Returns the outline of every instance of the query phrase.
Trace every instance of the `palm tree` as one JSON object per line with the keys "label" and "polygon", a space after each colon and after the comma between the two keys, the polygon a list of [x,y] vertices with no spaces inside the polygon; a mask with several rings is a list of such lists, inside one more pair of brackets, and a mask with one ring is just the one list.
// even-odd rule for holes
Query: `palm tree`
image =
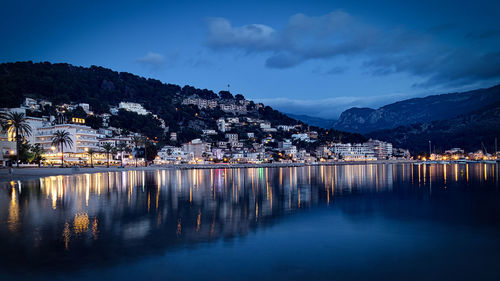
{"label": "palm tree", "polygon": [[64,150],[63,152],[64,145],[71,147],[73,146],[73,141],[71,138],[70,133],[64,130],[58,130],[53,134],[52,141],[52,145],[58,147],[56,146],[60,146],[61,154],[61,167],[63,167],[64,163]]}
{"label": "palm tree", "polygon": [[123,168],[123,156],[124,156],[123,152],[127,150],[127,145],[124,143],[122,142],[118,144],[116,148],[119,153],[120,151],[120,157],[121,165]]}
{"label": "palm tree", "polygon": [[110,153],[114,150],[114,146],[110,143],[109,142],[105,142],[105,143],[101,145],[101,148],[105,151],[107,158],[107,166],[109,169],[109,157]]}
{"label": "palm tree", "polygon": [[41,164],[41,163],[44,159],[43,155],[45,152],[44,148],[38,143],[37,143],[33,145],[32,144],[31,149],[30,149],[33,154],[33,159],[38,165],[39,168]]}
{"label": "palm tree", "polygon": [[137,150],[139,146],[143,144],[144,140],[144,138],[139,136],[133,136],[132,139],[133,144],[134,142],[135,154],[134,156],[135,160],[135,165],[137,168]]}
{"label": "palm tree", "polygon": [[30,136],[32,131],[32,127],[28,124],[27,119],[23,113],[10,112],[1,116],[0,115],[2,130],[7,130],[9,134],[14,135],[16,143],[16,148],[17,152],[16,155],[16,159],[17,167],[19,167],[19,155],[20,145],[25,136]]}
{"label": "palm tree", "polygon": [[85,152],[89,155],[92,169],[94,167],[93,164],[93,155],[99,152],[98,151],[98,150],[91,148],[90,148]]}

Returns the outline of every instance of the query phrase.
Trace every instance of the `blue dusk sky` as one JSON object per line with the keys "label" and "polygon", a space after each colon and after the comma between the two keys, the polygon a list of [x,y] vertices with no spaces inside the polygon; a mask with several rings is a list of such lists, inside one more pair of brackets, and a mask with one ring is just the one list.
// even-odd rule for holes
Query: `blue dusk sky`
{"label": "blue dusk sky", "polygon": [[0,11],[0,62],[31,61],[65,62],[81,66],[97,65],[181,85],[190,85],[215,91],[226,90],[229,83],[231,93],[240,93],[251,99],[263,102],[285,112],[329,118],[337,118],[341,111],[354,106],[378,107],[401,99],[491,86],[500,82],[500,2],[494,1],[407,1],[219,1],[47,1],[2,1]]}

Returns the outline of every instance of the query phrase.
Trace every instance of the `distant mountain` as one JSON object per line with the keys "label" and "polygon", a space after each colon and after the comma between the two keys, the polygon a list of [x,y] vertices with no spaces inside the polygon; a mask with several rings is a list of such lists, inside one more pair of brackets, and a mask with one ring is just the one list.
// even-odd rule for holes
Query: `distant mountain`
{"label": "distant mountain", "polygon": [[415,98],[401,101],[384,106],[378,109],[364,108],[352,108],[345,111],[341,114],[338,121],[334,124],[334,128],[338,130],[353,132],[366,133],[385,129],[389,129],[419,123],[427,123],[432,121],[449,119],[461,115],[471,113],[478,110],[486,105],[500,102],[500,84],[491,88],[481,89],[460,93],[445,94],[428,96],[423,98]]}
{"label": "distant mountain", "polygon": [[369,137],[392,142],[397,147],[407,148],[415,152],[427,152],[429,139],[432,143],[432,148],[439,152],[455,147],[459,147],[469,151],[475,151],[483,148],[483,144],[489,153],[494,152],[495,146],[495,137],[500,141],[500,103],[496,103],[487,105],[480,109],[470,113],[448,119],[405,126],[401,126],[394,129],[377,131],[366,134]]}
{"label": "distant mountain", "polygon": [[336,120],[331,119],[327,119],[305,115],[299,115],[288,113],[286,113],[286,115],[297,120],[299,120],[307,124],[312,126],[316,126],[322,128],[329,129],[333,127],[336,121]]}

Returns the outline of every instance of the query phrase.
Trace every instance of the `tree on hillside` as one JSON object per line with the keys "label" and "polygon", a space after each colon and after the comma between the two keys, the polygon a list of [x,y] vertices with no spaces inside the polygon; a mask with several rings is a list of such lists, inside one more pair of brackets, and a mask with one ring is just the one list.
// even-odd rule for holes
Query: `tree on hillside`
{"label": "tree on hillside", "polygon": [[234,99],[233,95],[228,91],[220,91],[219,94],[220,98],[223,99],[229,100]]}

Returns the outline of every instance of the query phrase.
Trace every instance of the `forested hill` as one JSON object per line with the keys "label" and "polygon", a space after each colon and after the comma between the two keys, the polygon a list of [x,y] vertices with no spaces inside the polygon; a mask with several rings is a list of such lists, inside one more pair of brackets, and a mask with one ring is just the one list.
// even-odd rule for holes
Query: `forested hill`
{"label": "forested hill", "polygon": [[[141,103],[145,108],[167,120],[173,120],[182,121],[182,112],[179,112],[178,107],[182,98],[195,94],[201,98],[212,99],[218,98],[219,95],[208,89],[199,89],[189,86],[182,87],[172,84],[166,84],[154,79],[148,79],[124,72],[118,72],[98,66],[91,66],[90,68],[73,66],[65,63],[47,63],[18,62],[0,64],[0,107],[17,107],[23,102],[24,98],[29,97],[49,100],[57,104],[70,103],[88,103],[94,112],[99,113],[109,112],[109,105],[117,106],[119,102],[124,101]],[[266,106],[261,112],[264,118],[287,124],[295,124],[297,121]]]}
{"label": "forested hill", "polygon": [[166,84],[154,79],[148,79],[124,72],[117,72],[98,66],[93,66],[89,68],[73,66],[65,63],[47,63],[18,62],[0,64],[0,107],[16,107],[27,97],[48,99],[56,104],[82,102],[89,103],[95,113],[100,113],[109,111],[108,105],[116,105],[121,101],[139,102],[148,109],[159,114],[173,115],[175,110],[175,106],[171,106],[176,95],[186,95],[196,94],[202,97],[212,98],[217,97],[215,93],[206,89],[202,90],[187,86],[182,88],[178,85]]}
{"label": "forested hill", "polygon": [[[195,106],[182,105],[182,99],[194,95],[204,99],[214,99],[235,101],[245,98],[240,94],[234,96],[226,91],[214,92],[210,90],[172,84],[166,84],[154,79],[148,79],[124,72],[118,72],[98,66],[84,67],[79,67],[64,63],[49,63],[17,62],[0,64],[0,107],[18,107],[26,97],[49,100],[55,104],[88,103],[95,113],[108,113],[110,106],[117,106],[121,101],[134,102],[140,103],[148,110],[165,120],[171,131],[181,133],[191,130],[187,137],[194,137],[204,129],[216,129],[216,119],[232,115],[222,111],[218,108],[214,110],[199,109]],[[247,106],[248,112],[245,116],[269,121],[273,125],[294,125],[303,123],[267,106],[257,106],[251,100]],[[347,141],[360,141],[365,139],[361,135],[329,130],[328,139],[332,139],[341,135]],[[327,131],[320,128],[312,128],[321,134]],[[159,139],[164,136],[157,136]]]}

